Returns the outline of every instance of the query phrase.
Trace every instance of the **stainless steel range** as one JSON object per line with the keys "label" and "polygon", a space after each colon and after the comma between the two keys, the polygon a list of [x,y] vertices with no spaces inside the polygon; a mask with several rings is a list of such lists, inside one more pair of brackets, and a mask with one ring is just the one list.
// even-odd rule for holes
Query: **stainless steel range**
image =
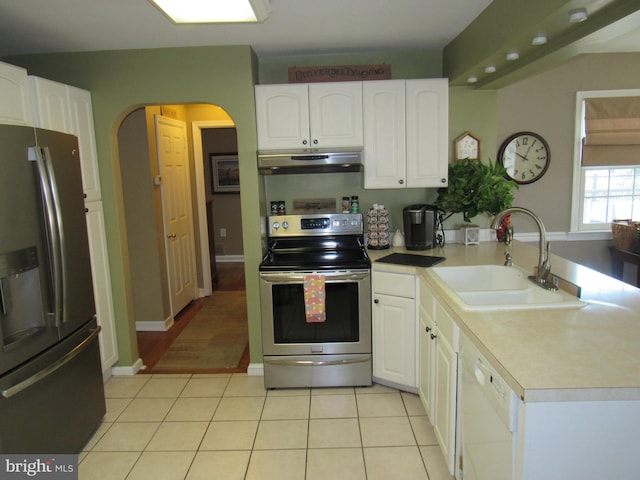
{"label": "stainless steel range", "polygon": [[[358,386],[371,385],[372,368],[371,357],[371,294],[370,261],[364,245],[362,214],[311,214],[276,216],[269,217],[269,241],[268,250],[260,265],[260,285],[265,387],[271,388]],[[321,293],[320,316],[310,316],[308,288],[312,283]]]}

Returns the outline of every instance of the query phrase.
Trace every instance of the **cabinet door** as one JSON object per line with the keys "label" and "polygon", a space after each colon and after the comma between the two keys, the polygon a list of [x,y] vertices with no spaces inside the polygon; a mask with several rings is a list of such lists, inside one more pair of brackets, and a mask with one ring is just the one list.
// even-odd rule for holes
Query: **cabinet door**
{"label": "cabinet door", "polygon": [[406,133],[407,149],[407,187],[446,187],[448,175],[448,86],[447,79],[427,79],[423,80],[406,80],[407,112],[407,129]]}
{"label": "cabinet door", "polygon": [[112,367],[118,359],[118,352],[116,340],[115,325],[107,249],[102,202],[98,201],[86,204],[87,213],[86,218],[90,253],[97,321],[101,328],[99,339],[103,373]]}
{"label": "cabinet door", "polygon": [[92,108],[91,95],[89,91],[66,85],[70,122],[70,132],[78,137],[82,172],[83,187],[86,199],[86,201],[93,201],[101,199],[100,177],[99,175]]}
{"label": "cabinet door", "polygon": [[309,100],[311,143],[311,147],[325,148],[334,147],[355,147],[363,145],[362,90],[362,82],[329,82],[329,83],[309,84]]}
{"label": "cabinet door", "polygon": [[405,386],[413,389],[417,388],[416,369],[415,333],[416,329],[415,312],[415,299],[383,295],[375,293],[373,309],[373,378],[391,382],[397,386]]}
{"label": "cabinet door", "polygon": [[388,80],[363,82],[363,125],[364,147],[364,184],[366,189],[383,188],[402,188],[406,180],[406,150],[405,127],[405,80]]}
{"label": "cabinet door", "polygon": [[298,85],[259,85],[255,86],[258,146],[259,150],[281,149],[294,148],[292,149],[309,148],[309,111],[308,88],[306,84]]}
{"label": "cabinet door", "polygon": [[455,444],[455,424],[457,381],[457,355],[450,344],[446,340],[444,335],[438,327],[436,327],[435,360],[434,420],[434,431],[450,472],[453,476],[454,468]]}
{"label": "cabinet door", "polygon": [[31,116],[27,70],[8,64],[0,62],[0,123],[4,124],[27,125],[31,125]]}
{"label": "cabinet door", "polygon": [[435,324],[432,316],[423,305],[420,305],[419,312],[420,319],[418,335],[419,341],[418,385],[418,393],[424,408],[433,426],[434,420],[433,410],[435,371]]}
{"label": "cabinet door", "polygon": [[29,76],[29,82],[33,112],[33,121],[35,126],[42,128],[70,134],[74,134],[71,125],[71,118],[66,87],[64,84],[39,77]]}

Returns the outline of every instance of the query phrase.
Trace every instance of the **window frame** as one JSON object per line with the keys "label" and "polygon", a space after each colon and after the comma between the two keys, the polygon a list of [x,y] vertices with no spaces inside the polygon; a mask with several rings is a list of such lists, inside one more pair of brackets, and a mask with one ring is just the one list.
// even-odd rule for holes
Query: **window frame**
{"label": "window frame", "polygon": [[[571,212],[571,232],[581,233],[582,232],[599,232],[610,231],[610,223],[602,224],[583,224],[584,195],[585,185],[584,179],[585,177],[584,173],[586,169],[593,169],[599,167],[583,167],[581,162],[582,158],[582,139],[585,133],[584,129],[585,101],[588,98],[601,97],[611,97],[640,96],[640,89],[623,89],[619,90],[580,91],[576,92],[576,101],[574,127],[574,153]],[[630,168],[629,164],[619,168]]]}

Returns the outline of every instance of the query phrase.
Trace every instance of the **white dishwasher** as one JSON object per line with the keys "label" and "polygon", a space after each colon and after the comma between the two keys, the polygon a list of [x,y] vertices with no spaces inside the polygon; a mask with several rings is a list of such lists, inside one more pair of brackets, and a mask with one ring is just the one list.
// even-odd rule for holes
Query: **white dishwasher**
{"label": "white dishwasher", "polygon": [[461,381],[462,452],[462,479],[467,480],[513,480],[515,476],[514,460],[516,448],[519,399],[506,383],[466,336],[462,335],[460,355],[462,368]]}

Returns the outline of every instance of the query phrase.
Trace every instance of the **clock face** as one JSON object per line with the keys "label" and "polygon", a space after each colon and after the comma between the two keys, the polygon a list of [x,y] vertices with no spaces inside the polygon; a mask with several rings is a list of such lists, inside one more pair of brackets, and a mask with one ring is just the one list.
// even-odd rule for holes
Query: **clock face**
{"label": "clock face", "polygon": [[480,155],[480,141],[468,132],[459,137],[456,141],[456,158],[459,160],[466,159],[468,158],[474,160],[479,159]]}
{"label": "clock face", "polygon": [[540,135],[530,132],[521,132],[511,136],[505,140],[500,148],[498,156],[502,164],[506,169],[508,177],[520,184],[526,184],[534,182],[540,178],[546,171],[549,165],[550,159],[550,151],[547,143]]}

